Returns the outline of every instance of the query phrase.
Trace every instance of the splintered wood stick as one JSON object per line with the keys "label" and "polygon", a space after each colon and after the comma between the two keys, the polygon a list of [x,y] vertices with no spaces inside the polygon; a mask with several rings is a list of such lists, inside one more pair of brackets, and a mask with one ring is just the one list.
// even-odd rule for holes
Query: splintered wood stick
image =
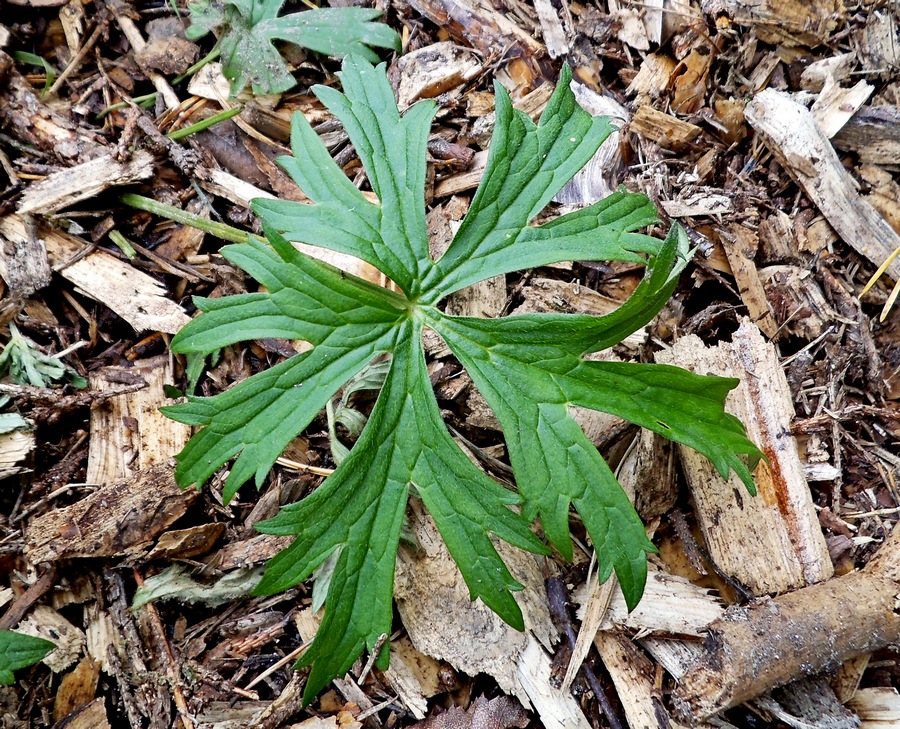
{"label": "splintered wood stick", "polygon": [[688,720],[700,721],[795,679],[834,670],[846,661],[881,648],[900,640],[900,612],[896,609],[900,595],[900,529],[894,529],[890,537],[864,569],[749,606],[728,608],[724,616],[709,625],[703,654],[682,678],[672,697],[677,711]]}

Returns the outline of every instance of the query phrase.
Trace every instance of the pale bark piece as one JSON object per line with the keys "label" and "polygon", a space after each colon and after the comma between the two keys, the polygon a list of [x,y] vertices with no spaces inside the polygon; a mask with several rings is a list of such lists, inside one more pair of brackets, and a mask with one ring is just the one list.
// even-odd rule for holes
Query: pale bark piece
{"label": "pale bark piece", "polygon": [[851,151],[857,154],[861,163],[888,166],[894,168],[900,167],[900,107],[884,105],[863,107],[856,113],[833,139],[834,146],[843,151]]}
{"label": "pale bark piece", "polygon": [[45,639],[54,643],[56,647],[43,658],[42,662],[55,673],[63,671],[76,662],[81,655],[85,644],[84,632],[70,622],[54,609],[45,605],[37,605],[31,611],[28,616],[13,629],[17,632]]}
{"label": "pale bark piece", "polygon": [[676,151],[684,149],[700,135],[702,131],[700,127],[655,109],[648,105],[642,105],[637,111],[628,126],[629,131],[651,140],[662,147]]}
{"label": "pale bark piece", "polygon": [[[881,265],[900,244],[900,236],[869,203],[859,195],[856,183],[841,163],[831,144],[807,109],[786,94],[772,89],[765,89],[746,106],[745,115],[748,121],[765,139],[778,160],[796,180],[845,242],[877,266]],[[896,259],[886,270],[895,280],[900,279],[900,259]]]}
{"label": "pale bark piece", "polygon": [[759,495],[751,497],[735,475],[724,481],[705,457],[681,445],[679,451],[696,510],[697,520],[712,557],[721,568],[757,594],[777,593],[829,578],[833,572],[830,558],[813,505],[795,440],[789,431],[794,412],[789,388],[775,347],[764,340],[756,326],[745,319],[729,342],[708,349],[694,334],[678,341],[670,350],[657,354],[657,362],[681,366],[693,372],[740,378],[741,382],[728,397],[725,408],[744,422],[749,436],[769,459],[769,464],[762,460],[754,475]]}
{"label": "pale bark piece", "polygon": [[874,86],[862,80],[852,87],[843,89],[833,78],[829,77],[816,100],[811,107],[810,111],[826,137],[833,138],[849,120],[865,103],[874,91]]}
{"label": "pale bark piece", "polygon": [[0,79],[6,79],[0,85],[0,126],[21,141],[51,153],[64,164],[83,162],[102,154],[108,149],[106,141],[87,127],[79,127],[62,115],[55,111],[41,100],[24,77],[15,70],[11,57],[0,50]]}
{"label": "pale bark piece", "polygon": [[730,607],[721,619],[711,623],[701,658],[680,680],[673,697],[676,707],[683,716],[702,720],[799,677],[812,676],[838,668],[845,661],[874,651],[900,640],[900,617],[895,608],[900,589],[900,530],[896,529],[864,569],[745,607]]}
{"label": "pale bark piece", "polygon": [[168,531],[162,535],[153,549],[147,556],[148,561],[156,559],[167,560],[187,559],[204,555],[209,552],[225,531],[225,524],[221,522],[212,522],[183,529]]}
{"label": "pale bark piece", "polygon": [[558,11],[550,0],[534,0],[534,8],[537,13],[548,54],[554,59],[566,56],[570,51],[568,39],[569,36]]}
{"label": "pale bark piece", "polygon": [[295,538],[288,536],[258,535],[248,539],[230,543],[220,550],[216,564],[217,568],[224,571],[248,567],[264,563],[291,544]]}
{"label": "pale bark piece", "polygon": [[808,271],[797,266],[775,265],[759,269],[758,274],[768,300],[773,307],[775,318],[780,327],[781,331],[810,341],[822,335],[828,325],[838,321],[839,315],[827,300],[815,279],[809,275]]}
{"label": "pale bark piece", "polygon": [[774,45],[782,44],[792,47],[800,45],[815,46],[827,41],[840,22],[845,12],[842,0],[822,0],[818,2],[806,2],[800,0],[701,0],[701,7],[705,13],[717,14],[724,11],[735,23],[753,27],[759,39]]}
{"label": "pale bark piece", "polygon": [[800,80],[801,87],[805,90],[819,93],[830,79],[835,82],[840,82],[848,79],[856,60],[856,53],[843,53],[810,63],[802,72]]}
{"label": "pale bark piece", "polygon": [[705,589],[695,586],[689,580],[655,569],[651,565],[644,595],[636,608],[629,613],[621,588],[615,588],[609,607],[600,626],[600,631],[614,631],[623,627],[642,633],[650,631],[658,635],[699,637],[705,634],[707,625],[721,616],[724,609],[721,600]]}
{"label": "pale bark piece", "polygon": [[670,56],[660,53],[651,53],[644,58],[636,75],[626,90],[626,94],[635,94],[635,103],[639,106],[648,106],[651,101],[659,97],[668,90],[671,76],[678,63]]}
{"label": "pale bark piece", "polygon": [[549,648],[555,632],[549,615],[538,558],[499,542],[498,550],[512,573],[526,589],[515,594],[524,615],[526,633],[521,633],[507,625],[480,601],[471,602],[467,587],[431,519],[417,503],[411,502],[411,526],[420,546],[415,554],[402,547],[399,552],[395,592],[399,613],[413,644],[422,653],[448,662],[457,669],[472,675],[483,672],[493,676],[503,691],[517,697],[526,707],[533,706],[546,727],[576,729],[589,726],[578,705],[571,695],[552,688],[549,684],[550,660],[544,650]]}
{"label": "pale bark piece", "polygon": [[35,447],[36,441],[33,430],[29,427],[5,433],[0,436],[0,478],[5,478],[28,470],[26,460]]}
{"label": "pale bark piece", "polygon": [[900,725],[900,694],[894,687],[874,687],[860,690],[849,702],[848,706],[859,715],[861,720],[860,729],[894,729]]}
{"label": "pale bark piece", "polygon": [[632,447],[624,457],[618,468],[617,475],[618,480],[635,484],[635,508],[645,523],[670,511],[675,505],[678,497],[679,489],[675,473],[674,447],[672,442],[649,430],[641,429],[636,437]]}
{"label": "pale bark piece", "polygon": [[51,280],[51,269],[45,244],[37,233],[37,226],[32,218],[25,217],[27,234],[24,239],[9,240],[0,235],[0,275],[7,282],[11,295],[24,299],[49,285]]}
{"label": "pale bark piece", "polygon": [[160,463],[138,472],[134,476],[103,486],[73,505],[49,512],[30,521],[25,536],[27,558],[34,564],[65,558],[122,556],[135,553],[151,545],[155,539],[183,515],[200,493],[195,489],[181,490],[174,481],[172,463]]}
{"label": "pale bark piece", "polygon": [[544,73],[539,60],[544,54],[544,46],[534,38],[532,33],[518,26],[512,19],[513,15],[505,11],[501,2],[496,7],[486,0],[408,0],[408,4],[428,19],[447,31],[452,38],[476,49],[485,58],[503,59],[504,65],[498,77],[514,86],[523,87],[526,91],[541,84],[552,82]]}
{"label": "pale bark piece", "polygon": [[502,695],[489,700],[482,696],[478,696],[468,709],[453,705],[449,710],[414,725],[411,729],[510,729],[514,727],[524,728],[530,724],[528,714],[515,699]]}
{"label": "pale bark piece", "polygon": [[[65,265],[89,248],[89,243],[64,232],[43,227],[38,231],[46,246],[51,265],[65,278],[75,285],[81,293],[107,306],[131,325],[137,331],[155,331],[175,334],[190,320],[177,303],[165,297],[165,288],[155,279],[104,251],[96,251],[69,265]],[[29,233],[23,217],[15,214],[0,218],[0,235],[18,244],[28,239]]]}
{"label": "pale bark piece", "polygon": [[656,685],[654,664],[630,639],[620,634],[601,632],[594,637],[594,643],[615,686],[617,695],[631,729],[680,729],[681,725],[671,719],[664,704],[661,688]]}
{"label": "pale bark piece", "polygon": [[[566,205],[588,205],[607,197],[618,188],[624,168],[621,152],[621,131],[614,131],[601,145],[597,151],[587,163],[554,197],[554,201]],[[605,116],[610,118],[614,125],[622,128],[630,119],[630,113],[621,105],[613,99],[599,94],[583,84],[574,81],[569,84],[579,106],[593,116]]]}
{"label": "pale bark piece", "polygon": [[862,40],[860,58],[863,62],[866,71],[878,73],[886,77],[894,73],[900,65],[900,32],[894,15],[889,6],[880,10],[874,10],[868,14]]}
{"label": "pale bark piece", "polygon": [[732,211],[732,201],[731,197],[717,189],[700,190],[674,200],[660,200],[660,205],[669,217],[678,218],[721,215]]}
{"label": "pale bark piece", "polygon": [[730,226],[730,233],[723,231],[721,241],[737,284],[740,296],[747,308],[750,318],[768,338],[774,337],[779,327],[771,311],[762,282],[753,260],[759,243],[756,232],[737,224]]}
{"label": "pale bark piece", "polygon": [[159,408],[171,402],[164,392],[164,386],[173,384],[170,357],[164,356],[136,362],[129,368],[117,366],[108,367],[91,374],[90,381],[92,390],[103,392],[115,391],[124,383],[145,381],[147,386],[132,392],[99,400],[91,410],[89,453],[86,477],[88,483],[105,484],[134,475],[156,463],[165,463],[183,449],[190,437],[191,427],[164,417]]}
{"label": "pale bark piece", "polygon": [[391,689],[397,693],[399,698],[418,720],[424,719],[428,710],[427,700],[443,691],[439,675],[441,665],[435,659],[416,650],[409,638],[405,636],[391,642],[389,667],[384,672],[384,677]]}
{"label": "pale bark piece", "polygon": [[402,112],[419,99],[432,98],[457,88],[474,79],[481,71],[482,63],[471,50],[448,41],[433,44],[416,50],[401,57],[397,62],[399,81],[397,85],[398,105]]}
{"label": "pale bark piece", "polygon": [[154,156],[146,150],[139,150],[128,160],[120,161],[112,154],[106,154],[75,166],[49,175],[44,179],[29,186],[23,194],[17,210],[19,214],[45,214],[59,211],[83,200],[91,198],[111,187],[129,184],[151,177],[154,172]]}

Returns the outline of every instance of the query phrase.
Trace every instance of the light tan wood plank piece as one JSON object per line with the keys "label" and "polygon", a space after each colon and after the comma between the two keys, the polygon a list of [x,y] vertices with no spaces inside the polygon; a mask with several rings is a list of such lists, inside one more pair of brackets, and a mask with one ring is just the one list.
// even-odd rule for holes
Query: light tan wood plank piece
{"label": "light tan wood plank piece", "polygon": [[729,396],[725,407],[743,421],[750,437],[770,459],[770,464],[762,462],[754,473],[759,494],[752,498],[736,476],[724,481],[706,458],[686,447],[678,448],[696,510],[696,517],[708,548],[719,567],[758,594],[777,593],[829,578],[832,573],[831,561],[813,506],[795,441],[789,431],[794,412],[790,392],[774,346],[766,342],[755,325],[745,319],[731,341],[708,349],[696,335],[682,338],[670,350],[657,354],[657,362],[677,365],[698,373],[740,378],[741,382]]}
{"label": "light tan wood plank piece", "polygon": [[730,226],[729,232],[722,231],[721,241],[732,272],[735,278],[741,298],[746,306],[751,320],[770,338],[774,337],[778,329],[778,325],[772,313],[762,281],[753,260],[758,246],[757,233],[738,224]]}
{"label": "light tan wood plank piece", "polygon": [[[900,244],[900,237],[870,203],[860,196],[857,184],[843,166],[829,140],[819,127],[810,111],[785,93],[769,88],[754,97],[745,110],[745,118],[762,136],[786,171],[796,180],[843,240],[875,265],[880,266]],[[900,259],[896,259],[886,270],[894,280],[900,280]]]}
{"label": "light tan wood plank piece", "polygon": [[[77,287],[80,292],[108,307],[139,331],[156,331],[175,334],[190,320],[177,303],[165,297],[165,288],[155,279],[104,251],[96,251],[69,265],[65,265],[91,246],[88,242],[58,230],[40,227],[39,234],[46,246],[51,266]],[[0,219],[0,235],[11,241],[24,244],[29,235],[24,219],[18,215],[10,215]]]}

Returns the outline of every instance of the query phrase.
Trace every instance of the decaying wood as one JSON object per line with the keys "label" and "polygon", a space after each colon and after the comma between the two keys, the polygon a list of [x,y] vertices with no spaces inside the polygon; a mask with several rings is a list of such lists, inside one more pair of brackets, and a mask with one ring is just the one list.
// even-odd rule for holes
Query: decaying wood
{"label": "decaying wood", "polygon": [[842,88],[830,76],[810,110],[811,113],[826,137],[832,138],[862,106],[869,98],[874,90],[873,86],[861,80],[854,86],[850,88]]}
{"label": "decaying wood", "polygon": [[550,687],[550,659],[546,653],[555,632],[548,611],[541,572],[534,556],[499,543],[498,550],[512,573],[526,588],[516,595],[525,619],[526,633],[521,633],[511,628],[479,601],[471,602],[469,591],[430,517],[413,502],[411,525],[420,546],[415,555],[404,549],[399,550],[395,594],[399,612],[411,640],[418,650],[435,658],[445,660],[457,669],[472,675],[483,672],[493,676],[504,691],[516,696],[525,705],[534,707],[546,727],[574,729],[589,726],[573,696]]}
{"label": "decaying wood", "polygon": [[469,49],[450,42],[433,44],[404,55],[396,62],[399,79],[397,86],[398,106],[402,112],[419,99],[433,98],[450,90],[455,89],[472,80],[480,73],[482,65],[476,55]]}
{"label": "decaying wood", "polygon": [[541,27],[543,37],[549,56],[555,59],[567,55],[570,49],[568,39],[571,29],[567,32],[564,21],[568,21],[567,25],[571,26],[571,19],[568,15],[568,8],[566,3],[562,3],[563,13],[559,12],[549,0],[535,0],[534,5]]}
{"label": "decaying wood", "polygon": [[710,625],[702,657],[681,679],[673,697],[680,712],[686,717],[701,720],[801,676],[810,676],[836,669],[843,661],[878,649],[900,640],[900,616],[895,609],[900,591],[900,530],[895,530],[864,569],[745,607],[730,607],[723,617]]}
{"label": "decaying wood", "polygon": [[79,127],[61,114],[53,110],[39,98],[25,78],[14,69],[12,57],[0,50],[0,127],[6,128],[15,137],[25,143],[47,151],[65,164],[84,162],[106,151],[106,141],[88,128]]}
{"label": "decaying wood", "polygon": [[661,688],[656,681],[656,668],[651,660],[628,638],[620,634],[604,632],[598,632],[594,639],[594,643],[613,681],[629,726],[633,729],[678,729],[681,725],[672,721],[664,704]]}
{"label": "decaying wood", "polygon": [[475,48],[487,59],[504,59],[507,67],[498,77],[502,79],[505,74],[512,87],[519,87],[526,93],[542,83],[549,83],[553,75],[543,68],[540,60],[544,54],[543,45],[536,40],[531,32],[523,29],[515,23],[510,15],[497,9],[485,0],[407,0],[410,6],[440,27],[445,28],[454,39]]}
{"label": "decaying wood", "polygon": [[424,719],[428,711],[427,699],[442,692],[440,676],[441,664],[433,658],[416,650],[409,639],[405,636],[391,642],[390,653],[390,665],[384,673],[385,680],[417,719]]}
{"label": "decaying wood", "polygon": [[900,107],[883,105],[863,107],[849,120],[833,139],[834,146],[843,151],[851,151],[858,155],[860,162],[867,164],[883,165],[895,168],[900,164]]}
{"label": "decaying wood", "polygon": [[894,687],[874,687],[860,690],[849,703],[849,707],[858,714],[861,720],[860,729],[895,729],[900,723],[900,694]]}
{"label": "decaying wood", "polygon": [[778,327],[767,300],[765,290],[753,260],[758,247],[758,238],[755,232],[743,226],[735,224],[730,227],[729,231],[722,231],[721,241],[742,300],[746,306],[750,318],[768,338],[774,337]]}
{"label": "decaying wood", "polygon": [[105,484],[120,479],[134,476],[140,471],[158,463],[166,463],[185,446],[190,436],[190,427],[167,418],[160,411],[160,407],[170,402],[164,391],[164,386],[173,384],[170,359],[167,355],[136,362],[130,367],[112,366],[91,374],[90,381],[92,390],[103,392],[118,389],[123,384],[143,381],[147,386],[133,392],[97,401],[91,408],[89,454],[86,478],[89,483]]}
{"label": "decaying wood", "polygon": [[[622,182],[623,164],[620,142],[622,133],[616,130],[603,142],[597,151],[587,163],[554,197],[554,201],[566,205],[587,205],[609,196]],[[579,105],[591,115],[609,117],[615,125],[621,127],[628,123],[631,115],[624,107],[613,99],[599,94],[583,84],[574,81],[569,85]]]}
{"label": "decaying wood", "polygon": [[836,310],[829,304],[816,280],[807,271],[796,266],[786,265],[774,265],[759,269],[758,274],[763,286],[765,294],[772,308],[775,319],[781,331],[811,341],[820,336],[828,327],[840,319]]}
{"label": "decaying wood", "polygon": [[21,473],[27,469],[26,460],[35,447],[36,442],[33,427],[24,427],[0,435],[0,478],[6,478]]}
{"label": "decaying wood", "polygon": [[[90,243],[58,230],[40,227],[39,234],[45,244],[52,267],[73,284],[85,295],[109,307],[138,331],[148,330],[176,334],[190,319],[177,304],[166,297],[164,287],[155,279],[104,251],[95,251],[85,256],[85,252],[91,250]],[[0,236],[21,245],[30,234],[23,216],[10,215],[0,219]]]}
{"label": "decaying wood", "polygon": [[182,516],[199,494],[195,489],[181,489],[174,483],[172,464],[161,463],[139,471],[135,476],[105,485],[71,506],[54,510],[34,519],[27,527],[25,537],[25,553],[33,564],[65,558],[84,557],[108,557],[134,553],[151,545],[158,536]]}
{"label": "decaying wood", "polygon": [[73,664],[80,658],[85,642],[84,632],[74,625],[57,611],[46,605],[36,605],[26,618],[15,627],[15,631],[49,640],[55,644],[56,648],[47,654],[42,661],[55,673],[63,671]]}
{"label": "decaying wood", "polygon": [[628,126],[629,131],[651,140],[662,147],[676,151],[684,149],[702,133],[701,128],[691,123],[680,120],[673,116],[657,110],[647,104],[638,108]]}
{"label": "decaying wood", "polygon": [[46,214],[61,210],[81,201],[94,197],[110,187],[124,185],[152,177],[154,170],[153,157],[151,153],[145,150],[140,150],[126,161],[120,161],[112,154],[106,154],[75,166],[52,174],[45,179],[31,185],[22,196],[17,212],[21,214],[36,213]]}
{"label": "decaying wood", "polygon": [[51,271],[47,251],[43,241],[37,233],[37,227],[32,218],[25,216],[27,234],[24,238],[9,240],[0,233],[0,275],[7,283],[13,296],[24,299],[49,285],[51,278]]}
{"label": "decaying wood", "polygon": [[730,342],[708,349],[693,335],[679,340],[671,350],[657,354],[658,362],[678,365],[695,372],[741,378],[741,383],[729,396],[725,406],[745,424],[749,436],[770,460],[761,462],[754,475],[759,494],[752,498],[734,475],[725,482],[706,458],[685,447],[678,448],[696,510],[698,523],[712,557],[721,568],[756,594],[777,593],[829,578],[833,573],[830,558],[813,505],[796,444],[789,431],[794,412],[790,391],[775,348],[764,340],[755,325],[745,319]]}
{"label": "decaying wood", "polygon": [[[900,236],[869,203],[859,195],[857,184],[840,162],[831,144],[807,109],[786,94],[772,89],[767,89],[754,97],[745,110],[746,119],[766,140],[778,160],[797,181],[844,241],[877,266],[881,265],[900,244]],[[900,259],[896,259],[886,270],[895,280],[900,280]]]}
{"label": "decaying wood", "polygon": [[752,26],[757,36],[762,40],[776,45],[783,44],[790,46],[804,45],[815,46],[826,41],[837,26],[844,12],[842,0],[822,0],[818,2],[803,2],[795,0],[702,0],[701,5],[706,12],[724,12],[736,23]]}

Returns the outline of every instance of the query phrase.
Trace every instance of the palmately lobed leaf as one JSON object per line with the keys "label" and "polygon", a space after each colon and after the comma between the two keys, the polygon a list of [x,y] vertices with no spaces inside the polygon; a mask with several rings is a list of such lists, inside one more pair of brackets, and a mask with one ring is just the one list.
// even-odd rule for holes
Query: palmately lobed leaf
{"label": "palmately lobed leaf", "polygon": [[[664,242],[637,231],[657,219],[648,198],[621,191],[596,204],[536,227],[531,222],[612,131],[606,120],[593,118],[575,104],[568,67],[538,124],[513,108],[506,92],[497,86],[497,121],[484,178],[449,249],[437,262],[429,258],[424,201],[426,143],[435,105],[421,102],[401,117],[383,67],[351,55],[342,66],[343,93],[317,86],[315,93],[342,122],[367,171],[379,203],[368,202],[337,166],[301,113],[293,117],[292,157],[280,161],[313,204],[274,200],[255,200],[269,243],[226,247],[222,253],[264,285],[266,292],[197,303],[203,314],[175,337],[173,350],[201,354],[246,338],[269,336],[307,339],[314,347],[211,398],[194,398],[166,410],[171,417],[202,428],[180,455],[176,477],[181,485],[200,484],[235,457],[224,489],[227,500],[251,477],[259,486],[285,446],[301,432],[344,384],[371,362],[391,357],[383,389],[355,446],[328,479],[311,495],[258,526],[265,533],[297,536],[292,545],[272,560],[257,592],[267,595],[300,583],[330,557],[335,558],[321,628],[301,663],[313,667],[304,694],[308,700],[391,630],[394,565],[408,497],[413,492],[431,513],[471,592],[518,629],[524,623],[513,593],[521,588],[501,560],[492,540],[498,538],[540,555],[550,551],[530,528],[537,516],[549,544],[570,557],[569,508],[576,508],[597,551],[600,580],[616,572],[630,608],[640,599],[646,577],[646,553],[654,550],[635,511],[604,460],[569,413],[573,405],[610,412],[701,451],[725,474],[735,470],[752,491],[751,470],[761,455],[736,419],[724,412],[724,399],[736,380],[696,375],[670,366],[592,361],[585,356],[610,347],[649,322],[669,298],[691,254],[684,231],[675,227]],[[572,259],[641,261],[647,263],[646,277],[626,303],[607,316],[532,314],[491,320],[450,317],[438,305],[448,295],[476,281],[518,269]],[[448,433],[428,378],[421,338],[425,326],[437,331],[466,369],[502,423],[518,492],[509,491],[474,466]],[[403,294],[393,294],[298,253],[288,241],[312,244],[357,256],[377,267],[397,284]]]}
{"label": "palmately lobed leaf", "polygon": [[290,90],[296,83],[280,52],[273,44],[276,40],[287,41],[321,54],[338,57],[356,54],[374,63],[379,59],[372,48],[400,50],[400,38],[387,24],[372,22],[382,14],[375,9],[352,7],[318,8],[277,17],[286,0],[195,0],[190,4],[191,24],[185,33],[190,39],[197,39],[211,32],[218,33],[223,73],[231,82],[231,95],[236,96],[249,84],[255,93],[275,94]]}

